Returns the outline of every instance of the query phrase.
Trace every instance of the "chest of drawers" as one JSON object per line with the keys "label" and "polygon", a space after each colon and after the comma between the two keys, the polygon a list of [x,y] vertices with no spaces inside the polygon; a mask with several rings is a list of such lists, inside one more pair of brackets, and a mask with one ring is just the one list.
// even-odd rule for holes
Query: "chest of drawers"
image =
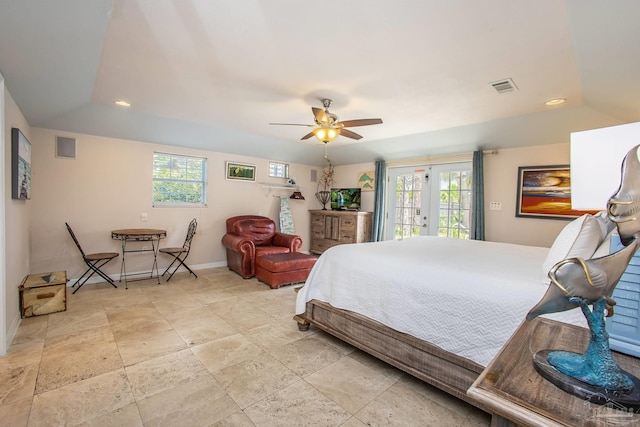
{"label": "chest of drawers", "polygon": [[346,211],[318,210],[310,210],[311,224],[311,233],[310,252],[319,255],[334,245],[367,242],[371,241],[371,232],[372,212]]}

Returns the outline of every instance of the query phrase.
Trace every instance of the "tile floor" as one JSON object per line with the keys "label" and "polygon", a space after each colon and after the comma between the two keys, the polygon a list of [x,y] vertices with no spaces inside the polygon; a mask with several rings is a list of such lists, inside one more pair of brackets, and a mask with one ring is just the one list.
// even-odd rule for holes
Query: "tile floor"
{"label": "tile floor", "polygon": [[294,286],[272,290],[255,279],[245,280],[225,268],[198,271],[199,279],[178,272],[170,282],[140,281],[115,289],[105,284],[88,284],[74,295],[68,292],[67,311],[23,320],[6,356],[0,358],[0,426],[49,426],[68,425],[101,426],[489,426],[488,415],[316,329],[301,333],[293,320],[295,301]]}

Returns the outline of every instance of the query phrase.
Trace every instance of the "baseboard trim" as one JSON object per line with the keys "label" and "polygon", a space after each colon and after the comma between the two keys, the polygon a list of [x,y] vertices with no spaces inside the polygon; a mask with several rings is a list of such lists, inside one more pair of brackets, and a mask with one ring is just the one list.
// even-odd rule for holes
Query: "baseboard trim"
{"label": "baseboard trim", "polygon": [[18,314],[13,320],[7,332],[7,350],[8,350],[17,332],[17,331],[22,319],[21,318],[20,313],[18,313]]}
{"label": "baseboard trim", "polygon": [[[222,261],[220,262],[216,262],[203,264],[193,265],[189,265],[190,268],[195,271],[221,267],[227,267],[227,261]],[[88,284],[104,282],[104,280],[98,277],[93,277],[84,284]],[[108,275],[115,282],[117,282],[120,280],[120,273]],[[77,278],[68,279],[67,287],[71,287],[77,280]],[[142,274],[146,273],[141,271],[142,272],[136,272],[128,273],[133,275]],[[184,267],[180,267],[179,271],[187,271]],[[164,269],[159,269],[162,271]]]}

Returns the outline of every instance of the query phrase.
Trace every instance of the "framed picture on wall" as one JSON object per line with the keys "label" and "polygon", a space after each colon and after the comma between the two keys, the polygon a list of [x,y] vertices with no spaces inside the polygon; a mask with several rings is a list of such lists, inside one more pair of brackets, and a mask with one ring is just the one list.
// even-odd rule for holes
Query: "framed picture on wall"
{"label": "framed picture on wall", "polygon": [[357,178],[358,182],[358,186],[364,191],[374,191],[374,181],[375,171],[366,171],[364,172],[359,172]]}
{"label": "framed picture on wall", "polygon": [[234,180],[247,181],[255,182],[256,178],[256,165],[248,164],[226,161],[226,179],[230,180]]}
{"label": "framed picture on wall", "polygon": [[27,200],[31,198],[31,144],[24,135],[18,128],[12,128],[11,132],[12,150],[11,162],[12,190],[12,198],[15,199]]}
{"label": "framed picture on wall", "polygon": [[516,212],[516,217],[526,217],[570,220],[587,213],[594,214],[598,211],[588,211],[572,210],[571,205],[571,181],[569,165],[555,165],[551,166],[524,166],[518,168],[518,178]]}

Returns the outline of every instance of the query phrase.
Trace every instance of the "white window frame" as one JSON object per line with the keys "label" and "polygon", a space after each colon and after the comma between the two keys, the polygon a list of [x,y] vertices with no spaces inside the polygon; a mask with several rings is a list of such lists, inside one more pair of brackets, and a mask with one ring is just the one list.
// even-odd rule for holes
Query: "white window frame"
{"label": "white window frame", "polygon": [[[429,222],[430,235],[440,235],[439,231],[440,229],[441,200],[440,199],[441,191],[445,191],[449,193],[468,193],[468,202],[469,208],[467,209],[460,206],[456,209],[445,209],[450,217],[451,212],[467,212],[470,226],[472,211],[472,186],[468,189],[464,190],[460,189],[452,191],[451,189],[444,190],[440,188],[440,174],[452,172],[466,172],[471,175],[472,173],[472,162],[461,162],[455,163],[433,165],[430,168],[430,224]],[[448,230],[455,230],[448,219],[445,228]],[[471,230],[465,230],[468,234],[466,238],[450,236],[451,237],[470,240]]]}
{"label": "white window frame", "polygon": [[[279,178],[289,178],[289,164],[281,162],[269,161],[269,176]],[[279,172],[282,171],[282,173]]]}
{"label": "white window frame", "polygon": [[[207,158],[194,156],[162,152],[154,152],[153,155],[152,180],[152,199],[153,207],[207,207]],[[202,180],[196,180],[184,178],[161,178],[155,177],[155,168],[157,156],[170,156],[171,160],[175,159],[189,163],[189,160],[196,160],[201,161],[202,166],[201,173]],[[155,184],[158,182],[191,183],[195,183],[202,186],[201,193],[201,202],[196,203],[176,200],[155,202]]]}

